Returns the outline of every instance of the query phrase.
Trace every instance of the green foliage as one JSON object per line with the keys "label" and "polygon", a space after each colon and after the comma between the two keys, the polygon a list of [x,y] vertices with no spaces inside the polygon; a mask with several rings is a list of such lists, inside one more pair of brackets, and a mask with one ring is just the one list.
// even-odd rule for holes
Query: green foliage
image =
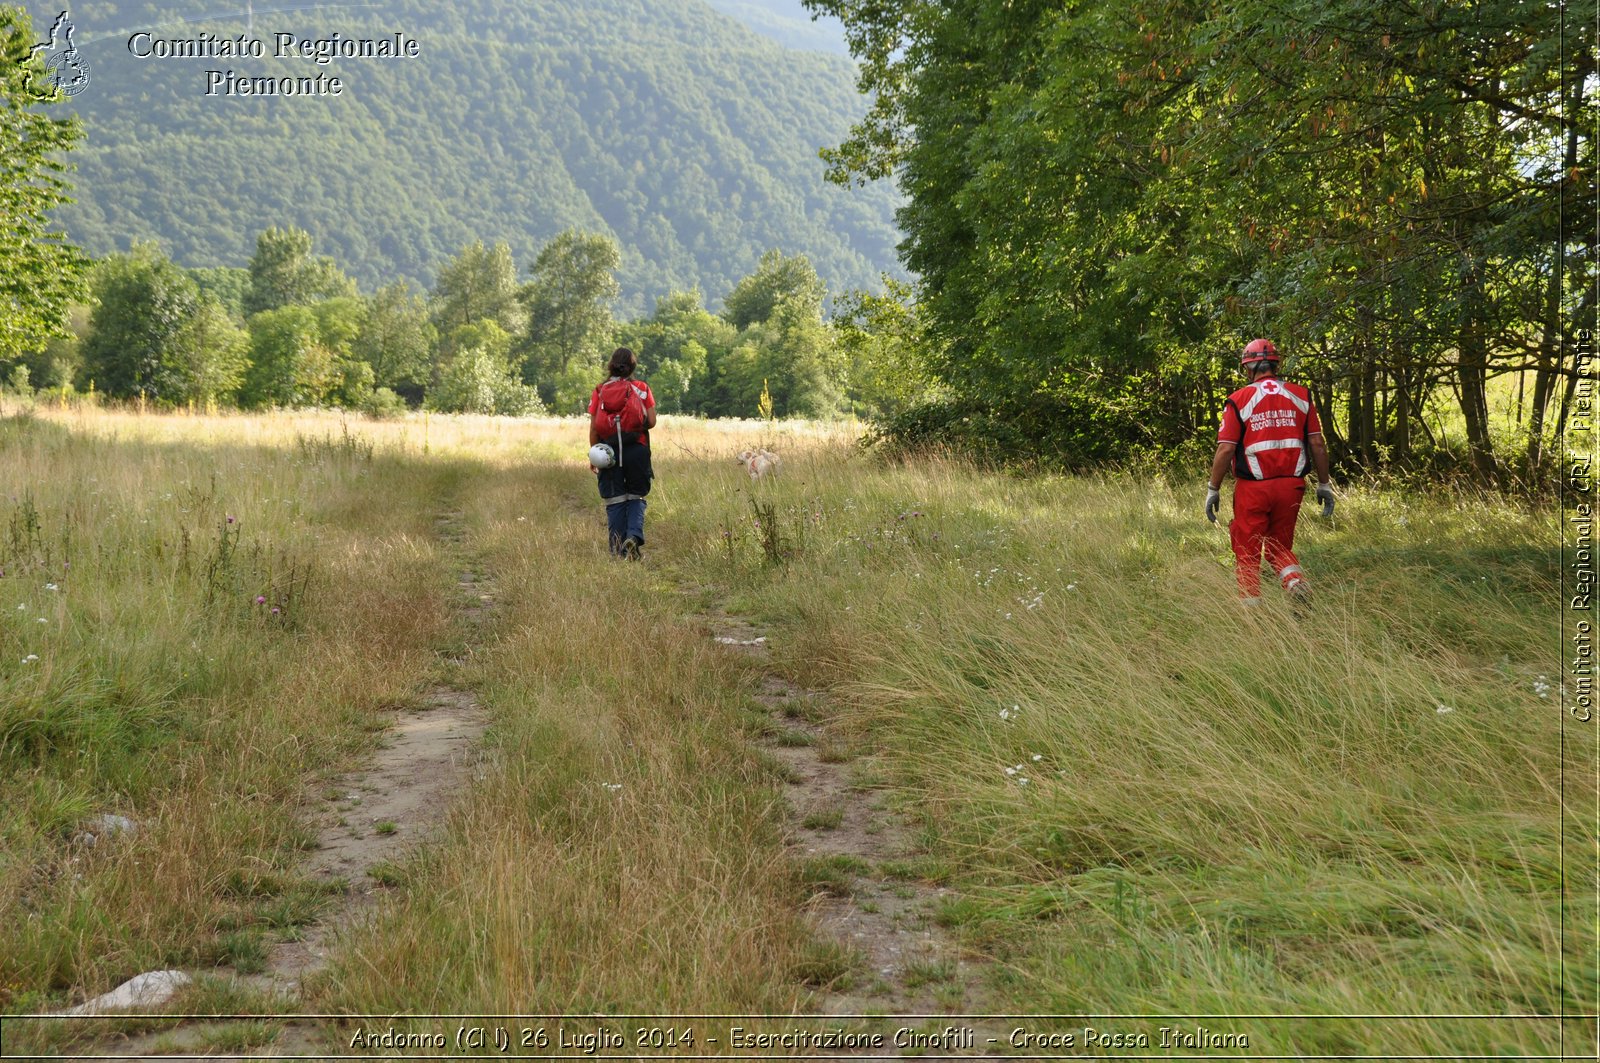
{"label": "green foliage", "polygon": [[804,255],[786,256],[774,249],[763,255],[756,271],[739,282],[726,300],[723,317],[740,331],[738,345],[718,368],[717,380],[722,406],[714,412],[746,417],[764,395],[773,416],[827,417],[836,414],[842,406],[845,367],[830,327],[823,321],[822,308],[827,289]]}
{"label": "green foliage", "polygon": [[521,382],[505,360],[480,345],[461,350],[442,370],[438,385],[428,393],[427,404],[430,409],[446,413],[500,414],[514,416],[531,416],[544,412],[537,391]]}
{"label": "green foliage", "polygon": [[0,8],[0,157],[6,161],[0,173],[0,302],[0,363],[39,349],[50,337],[65,337],[68,304],[82,297],[84,258],[51,223],[49,215],[54,208],[71,202],[63,175],[67,168],[60,156],[82,137],[81,125],[71,118],[50,118],[41,109],[62,102],[63,98],[41,99],[37,94],[44,81],[41,59],[30,59],[35,33],[25,12],[9,6]]}
{"label": "green foliage", "polygon": [[361,412],[376,419],[386,419],[396,417],[406,412],[407,404],[401,396],[387,387],[379,386],[371,391],[360,405]]}
{"label": "green foliage", "polygon": [[522,347],[522,371],[524,380],[545,383],[545,393],[555,396],[554,381],[566,375],[573,365],[603,361],[615,329],[610,307],[620,290],[613,274],[620,262],[620,251],[609,236],[566,230],[543,248],[530,268],[530,280],[518,294],[527,309],[528,335]]}
{"label": "green foliage", "polygon": [[1253,335],[1271,335],[1318,400],[1332,449],[1352,467],[1405,459],[1433,441],[1422,414],[1437,396],[1460,404],[1475,468],[1492,478],[1501,467],[1488,432],[1487,384],[1496,374],[1525,373],[1530,390],[1529,468],[1559,417],[1559,337],[1595,276],[1592,233],[1560,240],[1559,216],[1593,215],[1593,139],[1581,137],[1578,101],[1595,56],[1592,38],[1555,50],[1563,9],[1547,5],[1397,8],[1350,0],[1195,7],[1171,2],[1056,4],[972,0],[951,4],[808,0],[808,7],[842,16],[875,110],[829,158],[840,181],[897,172],[909,202],[903,213],[905,263],[919,274],[931,367],[962,408],[1000,401],[1020,411],[1089,400],[1103,416],[1119,457],[1182,444],[1212,428],[1222,396],[1237,383],[1236,350]]}
{"label": "green foliage", "polygon": [[356,295],[355,284],[327,257],[311,258],[312,239],[309,233],[291,226],[285,229],[274,227],[260,233],[249,266],[249,283],[242,296],[242,308],[247,316],[291,305],[306,305],[326,299]]}
{"label": "green foliage", "polygon": [[287,306],[254,314],[249,321],[251,364],[241,391],[241,401],[248,406],[292,407],[323,404],[341,382],[336,353],[323,344],[317,316],[313,309],[303,306]]}
{"label": "green foliage", "polygon": [[848,366],[849,397],[863,415],[876,418],[893,416],[932,398],[935,385],[928,367],[931,341],[914,301],[911,286],[885,275],[883,294],[857,290],[839,298],[834,324],[842,358]]}
{"label": "green foliage", "polygon": [[426,303],[402,281],[381,288],[368,299],[366,317],[352,344],[353,355],[373,367],[375,385],[392,393],[419,401],[431,374],[431,350],[436,333],[429,319]]}
{"label": "green foliage", "polygon": [[440,352],[447,357],[455,352],[448,339],[456,329],[486,321],[492,322],[508,335],[520,332],[526,327],[527,314],[517,298],[516,271],[509,246],[502,241],[488,248],[479,240],[463,248],[453,260],[441,268],[431,296],[432,320],[440,336],[448,340]]}
{"label": "green foliage", "polygon": [[661,413],[695,412],[706,413],[715,410],[708,375],[713,365],[722,361],[737,339],[737,329],[702,306],[699,290],[671,293],[658,300],[652,316],[621,327],[618,341],[633,350],[639,358],[642,376],[647,374]]}
{"label": "green foliage", "polygon": [[[617,271],[623,316],[644,315],[659,295],[699,284],[711,299],[720,298],[769,246],[804,250],[833,287],[864,286],[895,265],[894,192],[886,184],[857,195],[824,184],[816,148],[837,139],[862,111],[846,57],[784,50],[699,3],[642,4],[634,0],[548,0],[531,6],[476,0],[449,5],[400,0],[378,7],[311,8],[274,22],[301,35],[381,36],[401,28],[424,42],[420,61],[345,63],[346,90],[338,100],[208,99],[196,87],[218,60],[143,60],[108,45],[95,49],[94,87],[73,100],[97,148],[78,162],[81,203],[59,214],[70,235],[96,256],[124,248],[130,238],[161,238],[176,259],[188,265],[242,264],[252,255],[253,234],[266,224],[298,225],[355,274],[365,290],[398,280],[429,287],[440,268],[472,239],[505,240],[523,267],[549,238],[569,228],[608,234],[628,251]],[[162,3],[109,0],[75,13],[85,35],[194,18],[221,36],[244,32],[244,17],[195,0]],[[266,58],[246,64],[251,75],[305,75],[303,60]]]}
{"label": "green foliage", "polygon": [[249,363],[249,335],[236,325],[221,302],[203,295],[192,313],[172,338],[166,359],[171,367],[174,390],[172,401],[192,401],[206,406],[230,401],[242,383]]}
{"label": "green foliage", "polygon": [[755,272],[739,281],[725,299],[723,317],[737,328],[744,329],[752,324],[765,322],[772,318],[780,302],[791,302],[819,314],[827,290],[806,255],[784,256],[780,251],[773,249],[763,254]]}
{"label": "green foliage", "polygon": [[250,285],[250,273],[248,269],[232,267],[200,267],[188,270],[189,275],[196,283],[202,295],[217,300],[235,320],[243,321],[245,317],[244,304]]}
{"label": "green foliage", "polygon": [[188,398],[186,353],[180,353],[179,339],[201,304],[196,284],[152,244],[136,244],[129,253],[111,256],[96,265],[90,280],[95,304],[89,320],[90,332],[83,345],[84,372],[102,393],[116,398],[143,395],[151,399],[177,402]]}

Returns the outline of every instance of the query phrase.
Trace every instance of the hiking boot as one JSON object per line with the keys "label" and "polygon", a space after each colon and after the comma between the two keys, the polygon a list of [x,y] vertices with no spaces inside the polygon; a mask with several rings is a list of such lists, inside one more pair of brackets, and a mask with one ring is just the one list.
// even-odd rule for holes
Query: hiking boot
{"label": "hiking boot", "polygon": [[629,560],[636,561],[641,560],[641,548],[639,542],[632,537],[627,537],[622,544],[622,556]]}

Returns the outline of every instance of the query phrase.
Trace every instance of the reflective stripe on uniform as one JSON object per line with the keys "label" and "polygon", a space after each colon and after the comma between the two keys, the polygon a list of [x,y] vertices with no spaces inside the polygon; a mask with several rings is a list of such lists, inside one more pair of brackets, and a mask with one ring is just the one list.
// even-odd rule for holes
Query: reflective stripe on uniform
{"label": "reflective stripe on uniform", "polygon": [[1248,445],[1245,449],[1246,460],[1251,470],[1257,478],[1263,477],[1263,471],[1255,455],[1263,451],[1289,449],[1296,449],[1301,451],[1296,463],[1294,476],[1304,475],[1307,465],[1303,441],[1297,438],[1262,440]]}
{"label": "reflective stripe on uniform", "polygon": [[646,496],[634,494],[623,494],[610,497],[603,500],[607,507],[633,500],[643,500]]}
{"label": "reflective stripe on uniform", "polygon": [[1295,395],[1288,387],[1281,384],[1270,392],[1264,389],[1263,382],[1255,385],[1255,393],[1243,408],[1239,411],[1241,420],[1248,420],[1259,402],[1269,395],[1279,395],[1287,399],[1303,414],[1309,413],[1310,407],[1309,403]]}
{"label": "reflective stripe on uniform", "polygon": [[1291,576],[1298,576],[1302,574],[1301,566],[1297,564],[1285,567],[1278,572],[1280,579],[1287,580]]}

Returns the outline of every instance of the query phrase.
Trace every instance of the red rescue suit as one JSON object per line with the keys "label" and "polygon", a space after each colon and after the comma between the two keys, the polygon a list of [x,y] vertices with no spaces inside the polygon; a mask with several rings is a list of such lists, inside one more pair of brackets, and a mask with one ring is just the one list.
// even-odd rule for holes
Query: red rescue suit
{"label": "red rescue suit", "polygon": [[1232,393],[1225,403],[1217,440],[1235,443],[1234,466],[1235,477],[1234,516],[1228,527],[1236,560],[1236,576],[1241,596],[1247,599],[1259,598],[1262,551],[1287,592],[1304,589],[1305,578],[1291,547],[1310,462],[1310,435],[1322,432],[1318,414],[1306,388],[1268,376]]}

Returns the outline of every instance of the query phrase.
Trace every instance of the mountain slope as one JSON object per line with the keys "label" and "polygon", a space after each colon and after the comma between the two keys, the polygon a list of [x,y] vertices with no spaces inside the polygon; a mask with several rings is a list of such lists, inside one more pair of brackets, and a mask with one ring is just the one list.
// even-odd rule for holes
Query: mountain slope
{"label": "mountain slope", "polygon": [[789,48],[847,54],[842,23],[830,16],[815,20],[799,0],[708,0],[712,7],[732,16]]}
{"label": "mountain slope", "polygon": [[[570,225],[613,234],[622,248],[623,312],[642,310],[667,289],[698,284],[715,301],[771,247],[808,254],[832,289],[875,285],[880,271],[894,270],[893,194],[887,187],[847,191],[825,184],[816,147],[836,142],[862,109],[848,59],[786,50],[697,0],[468,0],[443,8],[418,0],[292,11],[255,10],[253,36],[265,42],[266,58],[135,58],[127,46],[131,31],[160,25],[156,37],[194,39],[203,32],[229,37],[246,31],[242,18],[208,18],[207,3],[156,5],[102,0],[72,11],[93,84],[74,101],[86,123],[86,143],[75,155],[78,204],[60,213],[71,236],[94,254],[124,248],[135,238],[160,238],[184,265],[244,264],[257,231],[270,225],[299,224],[367,286],[402,277],[428,285],[442,262],[472,239],[506,240],[524,266],[543,242]],[[322,67],[306,59],[272,58],[274,32],[324,36],[335,31],[347,37],[414,36],[419,59],[338,59]],[[208,69],[231,69],[242,77],[338,75],[345,85],[341,97],[249,98],[204,95]],[[36,26],[54,16],[33,10]]]}

